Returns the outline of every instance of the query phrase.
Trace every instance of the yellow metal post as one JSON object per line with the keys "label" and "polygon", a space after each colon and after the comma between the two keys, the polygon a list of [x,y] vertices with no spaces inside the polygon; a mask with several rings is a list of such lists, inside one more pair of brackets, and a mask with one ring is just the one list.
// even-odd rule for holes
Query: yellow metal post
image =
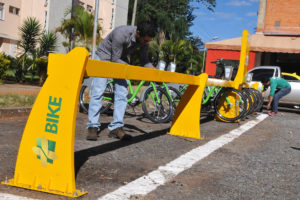
{"label": "yellow metal post", "polygon": [[[251,38],[251,34],[246,30],[243,31],[241,50],[240,53],[240,60],[238,70],[235,78],[234,81],[218,80],[212,79],[208,79],[207,84],[208,85],[212,85],[224,87],[231,87],[237,89],[241,89],[242,85],[246,83],[248,71],[249,57],[250,44]],[[239,110],[237,106],[228,107],[224,106],[226,102],[225,100],[220,102],[222,103],[218,107],[219,111],[222,115],[227,117],[229,118],[233,118],[239,115]],[[229,99],[232,104],[233,106],[237,100],[235,96],[236,95],[231,95]],[[226,121],[215,115],[215,119],[218,120],[226,122]],[[222,104],[223,101],[224,105]]]}
{"label": "yellow metal post", "polygon": [[234,80],[235,84],[235,88],[238,89],[241,84],[246,83],[248,71],[249,58],[250,46],[251,38],[251,34],[246,30],[243,31],[241,50],[240,53],[240,59],[238,71],[236,76]]}
{"label": "yellow metal post", "polygon": [[201,85],[190,85],[185,92],[178,105],[172,122],[172,126],[169,134],[179,136],[189,137],[192,138],[201,139],[200,130],[200,114],[202,102],[202,98],[205,86],[208,77],[205,73],[198,76]]}
{"label": "yellow metal post", "polygon": [[73,197],[77,197],[87,193],[76,190],[74,164],[74,139],[78,100],[80,88],[84,73],[86,63],[88,59],[88,52],[83,48],[77,48],[66,55],[60,55],[50,54],[48,68],[48,77],[37,98],[28,119],[23,135],[18,154],[14,177],[7,182],[1,182],[4,184],[50,193]]}

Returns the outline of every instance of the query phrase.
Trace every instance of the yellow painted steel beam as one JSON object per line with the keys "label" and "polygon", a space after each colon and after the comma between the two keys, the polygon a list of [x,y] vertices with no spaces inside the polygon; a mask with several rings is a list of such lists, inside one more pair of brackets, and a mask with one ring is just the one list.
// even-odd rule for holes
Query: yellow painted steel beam
{"label": "yellow painted steel beam", "polygon": [[125,79],[136,80],[140,80],[160,82],[165,82],[178,83],[192,85],[200,85],[200,79],[195,76],[180,73],[164,71],[159,70],[155,69],[129,65],[109,62],[89,59],[87,63],[86,70],[86,75],[90,77],[116,78]]}
{"label": "yellow painted steel beam", "polygon": [[[209,86],[232,87],[230,88],[240,89],[248,84],[246,83],[248,71],[249,57],[250,44],[251,38],[251,34],[246,30],[243,31],[241,50],[240,53],[240,60],[238,70],[235,78],[234,81],[230,81],[215,79],[208,79],[207,84]],[[218,106],[219,112],[223,114],[222,115],[227,117],[230,118],[234,118],[239,115],[239,112],[238,107],[233,106],[228,109],[223,109],[224,107],[222,103]],[[233,105],[235,105],[236,99],[231,97],[232,98],[228,98],[232,104]],[[217,120],[227,122],[216,115],[215,114],[215,119]],[[225,100],[223,103],[226,104]]]}
{"label": "yellow painted steel beam", "polygon": [[246,30],[244,30],[243,33],[242,38],[242,42],[240,54],[240,58],[239,67],[236,76],[234,80],[235,84],[235,88],[238,89],[241,84],[246,83],[248,71],[249,59],[250,46],[251,38],[251,34]]}
{"label": "yellow painted steel beam", "polygon": [[82,80],[85,72],[89,76],[155,81],[162,82],[173,82],[189,84],[187,95],[184,96],[179,104],[180,109],[176,113],[176,119],[172,126],[170,134],[196,138],[200,139],[200,113],[202,96],[207,78],[207,74],[203,74],[198,77],[184,74],[168,72],[140,67],[108,62],[88,59],[88,52],[83,48],[76,48],[66,55],[50,54],[48,66],[48,76],[35,102],[27,122],[19,149],[15,171],[14,178],[2,183],[8,185],[60,195],[71,197],[78,197],[87,193],[76,189],[74,163],[74,151],[75,129],[79,95]]}
{"label": "yellow painted steel beam", "polygon": [[208,78],[207,82],[207,86],[214,86],[227,87],[231,87],[237,89],[241,86],[241,85],[246,83],[248,71],[249,57],[250,44],[251,38],[251,34],[246,30],[243,31],[241,50],[240,53],[240,60],[238,70],[235,78],[234,81],[220,80],[221,79]]}
{"label": "yellow painted steel beam", "polygon": [[197,139],[201,139],[200,128],[200,114],[202,102],[202,98],[206,83],[208,75],[204,73],[196,77],[200,80],[200,85],[190,85],[185,92],[178,105],[173,119],[171,129],[169,134],[173,135],[193,138]]}
{"label": "yellow painted steel beam", "polygon": [[227,87],[231,87],[233,88],[235,87],[235,83],[234,81],[230,81],[218,79],[212,78],[208,78],[207,81],[206,85],[209,86]]}
{"label": "yellow painted steel beam", "polygon": [[20,146],[15,169],[14,178],[2,183],[8,185],[60,195],[71,197],[78,197],[87,193],[76,189],[75,181],[74,158],[74,147],[76,118],[78,107],[78,102],[80,89],[88,56],[88,52],[83,48],[76,48],[66,55],[50,54],[48,66],[48,76],[46,81],[40,91],[29,116],[23,135]]}
{"label": "yellow painted steel beam", "polygon": [[[169,134],[200,139],[200,112],[202,101],[202,97],[207,78],[207,74],[204,73],[198,76],[194,76],[157,70],[134,66],[88,59],[88,52],[83,48],[76,48],[66,55],[60,55],[50,54],[48,66],[48,76],[35,102],[27,122],[19,149],[15,171],[14,178],[2,183],[8,185],[34,190],[72,197],[78,197],[87,193],[76,189],[74,163],[74,152],[75,128],[79,94],[82,81],[85,72],[89,76],[142,80],[147,80],[151,81],[181,83],[190,85],[181,100],[176,110],[171,129]],[[240,83],[240,78],[234,81],[235,84]],[[238,76],[244,75],[244,69]],[[225,84],[232,85],[231,81]],[[242,57],[244,61],[247,59]]]}

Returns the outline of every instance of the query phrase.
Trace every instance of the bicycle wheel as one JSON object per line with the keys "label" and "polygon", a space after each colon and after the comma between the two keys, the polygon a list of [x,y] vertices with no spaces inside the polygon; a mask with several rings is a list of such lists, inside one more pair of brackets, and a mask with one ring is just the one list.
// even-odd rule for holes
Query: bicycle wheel
{"label": "bicycle wheel", "polygon": [[173,104],[168,94],[164,90],[160,88],[156,88],[156,94],[153,87],[149,87],[145,92],[145,94],[142,100],[142,108],[145,114],[145,116],[153,122],[158,123],[164,123],[169,121],[173,114]]}
{"label": "bicycle wheel", "polygon": [[257,100],[257,104],[255,108],[254,107],[254,112],[259,112],[261,109],[263,105],[264,100],[263,99],[261,92],[260,92],[257,90],[252,88],[250,89],[256,96]]}
{"label": "bicycle wheel", "polygon": [[216,114],[222,119],[229,122],[233,122],[236,121],[242,117],[247,110],[247,101],[246,99],[239,90],[232,88],[222,88],[217,95],[214,101],[214,106]]}
{"label": "bicycle wheel", "polygon": [[253,101],[253,109],[251,113],[249,114],[252,114],[257,108],[259,102],[258,97],[255,93],[251,88],[247,88],[248,93],[249,91],[250,96]]}
{"label": "bicycle wheel", "polygon": [[[103,95],[102,106],[100,112],[101,114],[107,112],[110,108],[113,102],[113,96],[114,94],[113,89],[113,85],[111,84],[107,84],[107,86],[105,90]],[[90,88],[84,85],[84,86],[81,87],[79,99],[80,108],[80,112],[88,113],[89,104],[90,98]]]}
{"label": "bicycle wheel", "polygon": [[245,117],[253,112],[254,108],[253,103],[254,102],[252,98],[250,92],[249,94],[248,88],[243,88],[242,90],[242,94],[245,96],[247,105],[247,108],[246,112],[245,112],[243,117]]}

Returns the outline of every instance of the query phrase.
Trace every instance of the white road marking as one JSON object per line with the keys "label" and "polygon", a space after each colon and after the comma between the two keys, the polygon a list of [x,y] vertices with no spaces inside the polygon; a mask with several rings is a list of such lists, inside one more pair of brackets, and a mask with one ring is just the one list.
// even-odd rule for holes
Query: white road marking
{"label": "white road marking", "polygon": [[36,199],[28,198],[26,197],[18,196],[10,194],[0,193],[0,199],[3,200],[38,200]]}
{"label": "white road marking", "polygon": [[255,120],[250,121],[236,129],[231,131],[224,135],[220,136],[220,137],[194,149],[182,155],[164,166],[159,167],[157,170],[151,172],[147,175],[141,177],[121,187],[116,190],[101,197],[97,200],[130,200],[132,196],[138,195],[139,196],[144,196],[154,190],[159,186],[162,185],[171,180],[180,173],[188,169],[201,160],[220,148],[224,145],[229,143],[265,119],[268,115],[264,114],[260,114]]}
{"label": "white road marking", "polygon": [[[268,115],[264,114],[260,114],[255,120],[250,121],[236,129],[229,132],[230,133],[225,134],[214,140],[210,141],[204,145],[198,147],[172,161],[164,166],[159,167],[157,170],[151,172],[147,175],[141,177],[116,190],[101,197],[97,200],[130,200],[131,196],[138,195],[144,196],[154,190],[159,186],[162,185],[171,180],[180,173],[188,169],[193,165],[209,155],[226,144],[232,141],[265,119]],[[38,200],[34,199],[5,193],[0,193],[0,200]]]}

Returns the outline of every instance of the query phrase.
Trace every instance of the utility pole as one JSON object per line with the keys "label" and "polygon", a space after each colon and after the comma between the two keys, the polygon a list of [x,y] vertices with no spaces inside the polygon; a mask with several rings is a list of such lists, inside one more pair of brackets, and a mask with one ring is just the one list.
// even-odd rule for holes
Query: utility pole
{"label": "utility pole", "polygon": [[98,22],[98,18],[99,4],[99,0],[96,0],[95,2],[95,6],[94,21],[93,34],[92,49],[92,59],[95,59],[96,45],[97,30]]}
{"label": "utility pole", "polygon": [[[72,27],[70,35],[70,40],[69,38],[70,45],[70,49],[71,51],[74,47],[74,27]],[[75,11],[76,4],[76,0],[72,0],[71,14],[71,18],[72,20],[75,16],[74,9]]]}
{"label": "utility pole", "polygon": [[135,24],[136,11],[137,7],[137,0],[134,0],[134,6],[132,16],[131,25],[134,26]]}
{"label": "utility pole", "polygon": [[204,48],[203,53],[203,63],[201,71],[203,74],[205,66],[205,62],[206,50],[208,49]]}

